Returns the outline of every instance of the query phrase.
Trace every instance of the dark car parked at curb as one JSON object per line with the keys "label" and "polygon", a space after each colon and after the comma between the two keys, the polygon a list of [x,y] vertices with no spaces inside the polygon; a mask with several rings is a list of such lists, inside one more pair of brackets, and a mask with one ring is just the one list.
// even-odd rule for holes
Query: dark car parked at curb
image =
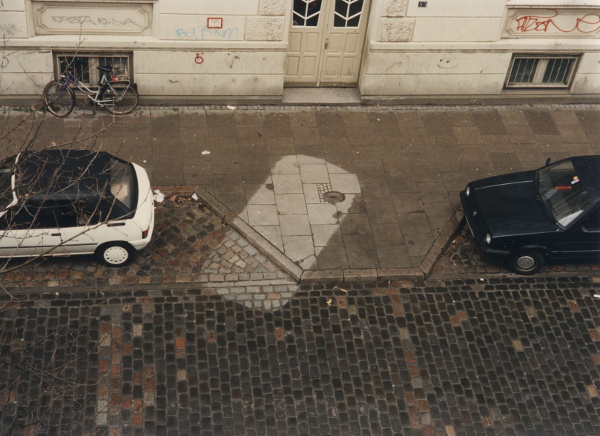
{"label": "dark car parked at curb", "polygon": [[600,260],[600,155],[572,157],[550,164],[548,159],[546,166],[535,170],[497,176],[470,182],[460,196],[466,219],[476,241],[487,256],[506,262],[509,269],[518,274],[534,274],[550,261]]}

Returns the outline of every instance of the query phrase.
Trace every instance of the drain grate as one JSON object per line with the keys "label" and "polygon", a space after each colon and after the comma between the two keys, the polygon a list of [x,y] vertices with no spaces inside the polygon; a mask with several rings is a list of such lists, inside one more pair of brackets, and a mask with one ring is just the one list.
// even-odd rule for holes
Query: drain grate
{"label": "drain grate", "polygon": [[317,185],[317,189],[319,198],[321,203],[335,204],[345,201],[345,195],[341,193],[336,191],[332,191],[331,185],[327,183],[321,183]]}
{"label": "drain grate", "polygon": [[339,192],[335,191],[330,191],[323,194],[323,200],[328,203],[333,204],[339,203],[344,201],[345,199],[345,195]]}

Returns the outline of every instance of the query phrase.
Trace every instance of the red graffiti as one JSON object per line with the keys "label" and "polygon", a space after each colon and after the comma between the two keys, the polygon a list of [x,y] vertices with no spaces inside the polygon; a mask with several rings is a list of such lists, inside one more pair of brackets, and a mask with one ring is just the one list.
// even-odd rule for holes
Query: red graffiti
{"label": "red graffiti", "polygon": [[203,53],[196,53],[196,56],[194,62],[197,64],[202,64],[204,61],[203,56],[202,58]]}
{"label": "red graffiti", "polygon": [[516,30],[523,33],[530,32],[546,32],[551,29],[551,26],[557,30],[564,33],[570,33],[576,31],[583,33],[593,33],[600,29],[600,14],[588,14],[580,18],[576,18],[576,23],[570,30],[562,28],[555,23],[553,19],[558,16],[558,11],[552,9],[548,10],[554,14],[550,16],[524,16],[516,19],[517,25]]}

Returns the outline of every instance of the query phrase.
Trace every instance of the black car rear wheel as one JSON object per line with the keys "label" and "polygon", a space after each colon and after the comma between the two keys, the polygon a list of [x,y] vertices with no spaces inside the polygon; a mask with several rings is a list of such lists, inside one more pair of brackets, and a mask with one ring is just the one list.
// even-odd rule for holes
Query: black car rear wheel
{"label": "black car rear wheel", "polygon": [[508,268],[515,273],[525,275],[530,275],[539,271],[545,265],[545,257],[541,252],[534,250],[522,250],[511,255],[508,260]]}

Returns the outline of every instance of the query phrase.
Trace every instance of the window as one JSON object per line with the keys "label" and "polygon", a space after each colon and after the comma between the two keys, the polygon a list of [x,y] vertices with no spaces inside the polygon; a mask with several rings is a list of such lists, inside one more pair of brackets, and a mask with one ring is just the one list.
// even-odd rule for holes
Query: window
{"label": "window", "polygon": [[40,222],[37,215],[38,209],[21,205],[9,208],[3,216],[3,220],[1,224],[3,230],[21,230],[39,227]]}
{"label": "window", "polygon": [[131,80],[131,54],[109,54],[105,55],[93,54],[71,54],[61,53],[56,55],[57,72],[59,76],[64,75],[67,71],[71,72],[81,81],[88,85],[93,85],[99,82],[101,78],[101,72],[95,67],[108,65],[112,66],[112,77],[117,77],[121,80]]}
{"label": "window", "polygon": [[566,226],[576,218],[588,207],[592,204],[593,199],[577,175],[571,161],[560,163],[544,167],[537,171],[538,189],[540,196],[545,203],[557,222],[562,226]]}
{"label": "window", "polygon": [[298,27],[315,27],[318,25],[322,0],[294,0],[293,9],[293,26]]}
{"label": "window", "polygon": [[586,232],[600,232],[600,206],[594,211],[592,212],[583,220],[582,227]]}
{"label": "window", "polygon": [[571,84],[578,58],[575,56],[557,57],[547,56],[514,56],[506,83],[506,87],[511,88],[534,87],[557,88],[567,88]]}
{"label": "window", "polygon": [[336,0],[335,7],[334,27],[358,27],[362,13],[363,5],[363,0]]}

